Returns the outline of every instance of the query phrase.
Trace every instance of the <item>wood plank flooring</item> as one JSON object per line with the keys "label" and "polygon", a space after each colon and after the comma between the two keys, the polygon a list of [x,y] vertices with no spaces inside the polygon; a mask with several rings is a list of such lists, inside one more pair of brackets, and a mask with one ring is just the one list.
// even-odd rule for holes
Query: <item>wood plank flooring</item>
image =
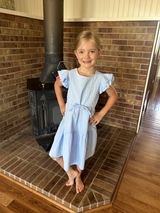
{"label": "wood plank flooring", "polygon": [[[112,207],[109,208],[103,207],[96,209],[91,210],[87,210],[86,213],[90,213],[94,212],[99,213],[159,213],[160,211],[160,142],[160,81],[157,81],[155,84],[154,90],[148,105],[146,112],[143,117],[139,134],[137,136],[130,156],[120,185],[113,203]],[[5,177],[4,175],[0,175],[0,213],[63,213],[74,212],[70,210],[64,209],[60,206],[56,206],[52,201],[51,203],[49,199],[44,199],[41,195],[21,186],[20,184],[15,182],[10,179]]]}
{"label": "wood plank flooring", "polygon": [[138,134],[131,154],[128,163],[120,186],[114,203],[113,202],[114,207],[122,209],[126,213],[159,213],[160,211],[160,82],[158,79],[155,84],[154,90],[148,105],[147,110],[143,117],[139,134]]}

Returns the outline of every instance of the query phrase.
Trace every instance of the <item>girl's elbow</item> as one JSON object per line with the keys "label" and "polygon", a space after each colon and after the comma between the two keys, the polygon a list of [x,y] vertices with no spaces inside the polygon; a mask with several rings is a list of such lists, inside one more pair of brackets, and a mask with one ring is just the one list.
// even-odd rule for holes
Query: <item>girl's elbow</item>
{"label": "girl's elbow", "polygon": [[114,103],[117,101],[118,97],[117,93],[113,94],[115,95],[110,96]]}

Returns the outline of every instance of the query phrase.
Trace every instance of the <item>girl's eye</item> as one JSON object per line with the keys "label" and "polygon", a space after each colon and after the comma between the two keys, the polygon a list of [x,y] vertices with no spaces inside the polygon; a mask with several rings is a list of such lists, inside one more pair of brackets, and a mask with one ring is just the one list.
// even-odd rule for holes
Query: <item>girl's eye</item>
{"label": "girl's eye", "polygon": [[91,54],[95,53],[95,50],[91,50],[90,53],[93,53]]}
{"label": "girl's eye", "polygon": [[83,51],[79,51],[79,54],[83,54]]}

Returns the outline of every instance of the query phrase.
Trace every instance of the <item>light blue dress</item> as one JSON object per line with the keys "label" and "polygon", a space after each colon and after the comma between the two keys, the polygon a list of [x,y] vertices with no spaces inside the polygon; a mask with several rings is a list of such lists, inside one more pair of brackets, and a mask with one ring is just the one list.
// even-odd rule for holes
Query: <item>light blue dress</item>
{"label": "light blue dress", "polygon": [[67,71],[69,70],[62,70],[58,72],[61,81],[64,87],[68,88],[66,108],[65,114],[60,124],[55,136],[49,155],[53,158],[57,158],[62,156],[64,161],[64,170],[68,171],[70,165],[77,165],[82,171],[84,168],[85,160],[90,157],[94,154],[97,140],[97,130],[95,124],[89,125],[88,121],[90,117],[94,115],[97,102],[100,94],[106,90],[112,83],[114,79],[113,74],[103,74],[97,71],[96,71],[94,75],[90,77],[83,76],[79,74],[77,68]]}

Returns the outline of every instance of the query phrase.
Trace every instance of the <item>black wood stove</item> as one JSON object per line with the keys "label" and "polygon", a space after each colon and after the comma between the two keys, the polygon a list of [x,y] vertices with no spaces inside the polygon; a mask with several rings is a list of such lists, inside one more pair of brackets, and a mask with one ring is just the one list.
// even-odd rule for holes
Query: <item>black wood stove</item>
{"label": "black wood stove", "polygon": [[[29,98],[30,110],[31,114],[32,132],[33,135],[36,139],[39,144],[47,151],[49,150],[52,144],[54,136],[61,121],[62,117],[56,97],[54,90],[54,86],[53,83],[42,84],[38,78],[30,78],[32,79],[27,79],[27,86]],[[67,91],[64,87],[62,90],[64,99],[66,99],[67,93]]]}
{"label": "black wood stove", "polygon": [[[62,118],[54,90],[54,83],[56,79],[57,71],[57,66],[59,71],[66,68],[63,62],[63,4],[63,0],[43,0],[44,29],[45,51],[45,61],[43,69],[40,78],[27,79],[27,86],[29,97],[29,101],[31,114],[32,128],[32,132],[38,143],[47,151],[49,151],[53,141],[54,136],[56,132],[60,122]],[[63,88],[63,95],[65,99],[67,95],[67,90]]]}

